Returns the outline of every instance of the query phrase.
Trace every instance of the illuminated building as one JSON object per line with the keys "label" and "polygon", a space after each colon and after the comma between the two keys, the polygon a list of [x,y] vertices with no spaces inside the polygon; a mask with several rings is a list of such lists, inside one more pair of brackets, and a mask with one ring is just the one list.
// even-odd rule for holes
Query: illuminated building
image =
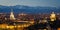
{"label": "illuminated building", "polygon": [[4,19],[7,20],[7,18]]}
{"label": "illuminated building", "polygon": [[14,13],[13,15],[13,10],[11,8],[10,19],[11,20],[15,20]]}
{"label": "illuminated building", "polygon": [[60,28],[57,28],[57,30],[60,30]]}
{"label": "illuminated building", "polygon": [[21,14],[18,15],[20,16],[24,16],[28,14],[21,13]]}
{"label": "illuminated building", "polygon": [[56,15],[53,11],[50,17],[51,21],[55,21],[56,19]]}

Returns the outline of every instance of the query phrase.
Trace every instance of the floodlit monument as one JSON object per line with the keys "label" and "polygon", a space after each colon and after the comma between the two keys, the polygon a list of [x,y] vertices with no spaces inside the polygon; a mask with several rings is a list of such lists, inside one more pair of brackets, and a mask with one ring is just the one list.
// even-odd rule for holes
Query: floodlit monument
{"label": "floodlit monument", "polygon": [[56,15],[53,11],[52,14],[50,16],[51,21],[55,21],[56,19]]}
{"label": "floodlit monument", "polygon": [[15,20],[14,14],[13,13],[13,9],[11,9],[10,18],[10,20]]}

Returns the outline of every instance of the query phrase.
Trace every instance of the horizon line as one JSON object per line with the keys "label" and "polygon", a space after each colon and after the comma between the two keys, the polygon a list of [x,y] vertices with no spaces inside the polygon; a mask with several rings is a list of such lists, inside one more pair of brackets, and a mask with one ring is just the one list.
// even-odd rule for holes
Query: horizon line
{"label": "horizon line", "polygon": [[[29,5],[0,5],[1,6],[27,6]],[[30,7],[55,7],[57,6],[28,6]]]}

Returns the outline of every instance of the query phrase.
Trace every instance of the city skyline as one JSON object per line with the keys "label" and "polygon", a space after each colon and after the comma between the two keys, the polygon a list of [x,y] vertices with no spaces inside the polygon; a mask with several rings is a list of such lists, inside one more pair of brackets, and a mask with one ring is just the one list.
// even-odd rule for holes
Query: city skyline
{"label": "city skyline", "polygon": [[60,0],[0,0],[0,5],[9,6],[20,5],[32,6],[42,6],[45,7],[43,6],[55,7],[60,7],[60,3],[59,5],[60,1],[59,3]]}
{"label": "city skyline", "polygon": [[0,0],[0,30],[60,30],[60,3],[59,5],[60,1],[60,0]]}

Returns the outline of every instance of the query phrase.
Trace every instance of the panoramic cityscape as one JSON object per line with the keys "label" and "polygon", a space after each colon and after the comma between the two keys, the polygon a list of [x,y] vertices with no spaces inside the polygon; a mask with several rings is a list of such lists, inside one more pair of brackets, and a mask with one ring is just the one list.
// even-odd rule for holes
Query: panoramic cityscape
{"label": "panoramic cityscape", "polygon": [[60,0],[0,0],[0,30],[60,30],[60,3],[59,5],[60,1]]}
{"label": "panoramic cityscape", "polygon": [[56,14],[53,12],[50,13],[52,14],[28,14],[24,13],[14,14],[13,9],[11,9],[11,12],[9,14],[5,13],[0,13],[0,29],[3,30],[60,30],[59,26],[60,28],[60,13],[56,13]]}

